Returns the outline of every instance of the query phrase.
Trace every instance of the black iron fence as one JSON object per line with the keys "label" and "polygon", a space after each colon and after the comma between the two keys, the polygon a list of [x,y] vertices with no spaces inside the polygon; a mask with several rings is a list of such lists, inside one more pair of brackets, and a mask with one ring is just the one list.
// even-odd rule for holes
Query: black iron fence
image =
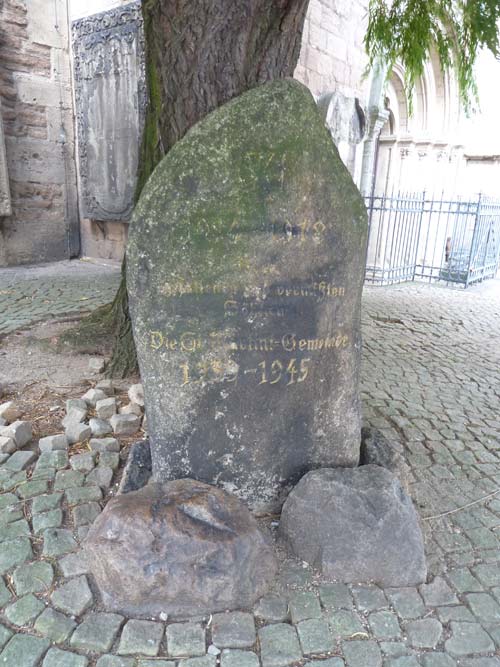
{"label": "black iron fence", "polygon": [[480,195],[473,199],[454,199],[430,197],[425,193],[400,193],[396,195],[367,197],[366,202],[369,218],[369,236],[365,280],[369,283],[383,285],[415,280],[440,280],[461,284],[465,287],[482,280],[494,277],[499,269],[500,253],[500,201]]}

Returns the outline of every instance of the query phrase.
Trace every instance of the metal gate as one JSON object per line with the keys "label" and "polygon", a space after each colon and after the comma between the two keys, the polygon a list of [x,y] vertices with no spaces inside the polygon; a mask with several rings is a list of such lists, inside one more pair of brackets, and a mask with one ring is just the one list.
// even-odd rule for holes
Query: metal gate
{"label": "metal gate", "polygon": [[428,197],[425,193],[400,193],[389,196],[372,196],[365,198],[369,217],[369,235],[365,279],[369,283],[383,285],[413,280],[440,280],[461,284],[465,287],[488,278],[494,278],[499,268],[500,252],[500,201],[482,196],[469,200]]}

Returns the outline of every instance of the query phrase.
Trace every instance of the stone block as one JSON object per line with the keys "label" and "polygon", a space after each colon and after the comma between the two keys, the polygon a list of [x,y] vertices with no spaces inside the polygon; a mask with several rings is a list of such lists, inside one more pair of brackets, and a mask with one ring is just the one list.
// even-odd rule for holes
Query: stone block
{"label": "stone block", "polygon": [[115,414],[109,420],[115,435],[132,435],[137,432],[140,427],[141,422],[141,418],[134,414]]}
{"label": "stone block", "polygon": [[122,632],[121,638],[117,653],[121,655],[132,655],[139,654],[147,656],[157,656],[159,651],[161,641],[163,637],[164,629],[163,624],[155,622],[142,620],[129,620],[126,624]]}
{"label": "stone block", "polygon": [[69,445],[67,438],[64,434],[59,434],[57,435],[47,436],[39,440],[38,445],[40,452],[49,452],[59,450],[67,450]]}
{"label": "stone block", "polygon": [[66,428],[65,434],[69,444],[74,444],[85,441],[91,437],[92,433],[91,427],[83,423],[76,423],[74,422],[69,424]]}
{"label": "stone block", "polygon": [[16,451],[17,448],[16,444],[12,438],[5,436],[0,436],[0,452],[3,454],[10,454]]}
{"label": "stone block", "polygon": [[113,397],[97,400],[96,407],[96,412],[98,417],[103,420],[107,420],[113,416],[117,412],[117,408],[116,399]]}
{"label": "stone block", "polygon": [[221,613],[213,615],[212,620],[212,642],[219,648],[247,648],[251,647],[255,644],[256,638],[255,622],[252,614],[241,612],[231,612],[229,613]]}
{"label": "stone block", "polygon": [[15,421],[8,426],[3,428],[1,432],[2,436],[13,439],[18,448],[21,448],[28,444],[32,438],[32,427],[30,422],[26,421]]}

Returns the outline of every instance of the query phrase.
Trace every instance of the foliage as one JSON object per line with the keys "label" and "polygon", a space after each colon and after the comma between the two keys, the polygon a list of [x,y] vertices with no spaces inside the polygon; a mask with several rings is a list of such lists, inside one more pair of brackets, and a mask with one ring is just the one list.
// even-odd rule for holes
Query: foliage
{"label": "foliage", "polygon": [[380,60],[388,64],[390,71],[397,60],[404,66],[407,92],[411,93],[416,82],[423,73],[425,63],[429,58],[432,48],[437,51],[443,70],[455,69],[461,99],[465,109],[470,109],[471,100],[477,100],[477,92],[474,75],[474,65],[479,51],[484,47],[488,48],[495,56],[499,56],[499,32],[500,0],[392,0],[369,0],[369,17],[365,46],[370,58],[370,67]]}

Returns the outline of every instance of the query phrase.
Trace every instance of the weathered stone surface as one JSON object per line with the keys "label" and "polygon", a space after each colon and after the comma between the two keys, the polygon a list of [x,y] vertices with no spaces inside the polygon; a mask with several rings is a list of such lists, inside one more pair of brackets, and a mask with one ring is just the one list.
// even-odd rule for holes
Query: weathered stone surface
{"label": "weathered stone surface", "polygon": [[113,433],[113,429],[110,423],[104,419],[96,418],[92,418],[88,421],[92,432],[92,436],[99,437],[109,435]]}
{"label": "weathered stone surface", "polygon": [[41,453],[47,451],[47,452],[59,450],[68,450],[68,440],[64,434],[60,434],[58,435],[48,436],[40,439],[38,445]]}
{"label": "weathered stone surface", "polygon": [[140,428],[141,418],[134,414],[116,414],[111,417],[109,421],[113,431],[117,435],[132,435]]}
{"label": "weathered stone surface", "polygon": [[410,476],[410,469],[401,453],[396,448],[378,429],[363,427],[361,433],[360,465],[374,464],[388,469],[397,477],[406,493],[410,496],[409,484]]}
{"label": "weathered stone surface", "polygon": [[112,415],[116,413],[117,411],[116,399],[113,397],[97,400],[96,407],[96,412],[99,419],[105,420],[109,419]]}
{"label": "weathered stone surface", "polygon": [[91,437],[92,433],[91,427],[86,424],[82,423],[77,423],[75,422],[68,425],[65,432],[67,440],[71,444],[82,442],[87,439]]}
{"label": "weathered stone surface", "polygon": [[276,569],[273,552],[255,520],[239,500],[220,490],[192,480],[180,480],[165,484],[148,484],[144,489],[119,496],[111,500],[91,528],[86,543],[89,562],[107,608],[131,615],[149,616],[167,613],[180,618],[204,613],[249,606],[265,593]]}
{"label": "weathered stone surface", "polygon": [[142,384],[138,383],[131,386],[128,391],[128,396],[131,402],[140,406],[144,407],[144,390]]}
{"label": "weathered stone surface", "polygon": [[88,406],[92,407],[96,407],[97,401],[103,400],[107,398],[107,394],[103,391],[99,389],[92,388],[87,391],[82,397],[82,399]]}
{"label": "weathered stone surface", "polygon": [[145,486],[151,477],[152,469],[151,453],[150,449],[149,440],[135,443],[131,448],[123,474],[120,486],[120,493],[127,493],[131,491],[135,491]]}
{"label": "weathered stone surface", "polygon": [[219,485],[257,506],[277,505],[305,471],[320,466],[353,466],[358,463],[360,435],[358,380],[360,350],[359,311],[363,277],[366,224],[363,203],[330,138],[309,91],[297,82],[289,80],[263,85],[222,106],[194,127],[167,155],[146,186],[134,214],[128,246],[128,284],[134,332],[144,387],[155,480],[191,477]]}
{"label": "weathered stone surface", "polygon": [[16,451],[17,447],[15,441],[10,437],[4,436],[0,436],[0,453],[5,454],[10,454]]}
{"label": "weathered stone surface", "polygon": [[284,505],[280,525],[281,534],[297,556],[317,567],[326,575],[344,582],[374,582],[388,587],[408,586],[423,583],[426,577],[426,566],[422,535],[414,507],[391,472],[379,466],[366,465],[356,469],[322,469],[307,473],[292,491]]}
{"label": "weathered stone surface", "polygon": [[26,421],[16,421],[7,426],[2,429],[1,434],[5,437],[11,438],[19,449],[23,447],[32,439],[32,427],[30,422]]}

